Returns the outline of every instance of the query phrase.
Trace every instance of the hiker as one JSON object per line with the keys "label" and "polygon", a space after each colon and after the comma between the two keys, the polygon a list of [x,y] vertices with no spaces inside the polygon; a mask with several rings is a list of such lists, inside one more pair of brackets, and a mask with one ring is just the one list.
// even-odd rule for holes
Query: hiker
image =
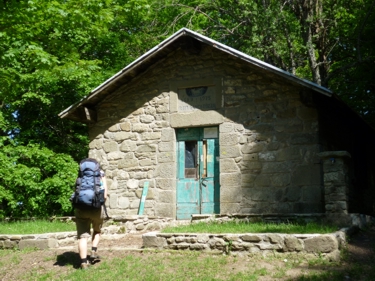
{"label": "hiker", "polygon": [[[105,213],[105,201],[107,197],[107,188],[105,175],[104,171],[99,168],[99,164],[93,159],[85,159],[81,161],[79,175],[77,179],[75,196],[72,200],[75,209],[75,213],[78,243],[78,249],[81,262],[80,269],[87,269],[93,262],[100,260],[100,258],[97,253],[97,250],[100,239],[101,230],[103,223]],[[97,203],[98,199],[88,198],[91,196],[95,196],[95,188],[99,188],[100,198],[100,204]],[[88,240],[91,236],[92,244],[91,253],[88,258]],[[91,226],[93,229],[92,237],[90,234]],[[90,207],[87,202],[90,202]]]}

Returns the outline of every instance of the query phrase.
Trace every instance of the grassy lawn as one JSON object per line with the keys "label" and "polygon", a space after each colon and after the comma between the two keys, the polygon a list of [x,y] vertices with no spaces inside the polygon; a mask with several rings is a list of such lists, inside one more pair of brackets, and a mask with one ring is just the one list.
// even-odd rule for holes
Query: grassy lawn
{"label": "grassy lawn", "polygon": [[332,233],[338,230],[335,226],[326,225],[310,222],[312,223],[281,223],[245,222],[228,221],[223,223],[217,222],[199,222],[187,225],[183,225],[174,227],[168,227],[162,230],[163,233],[233,233],[283,233],[290,234],[294,233],[303,234],[311,234],[316,233],[323,234]]}
{"label": "grassy lawn", "polygon": [[[104,259],[88,270],[84,271],[77,269],[79,265],[79,258],[76,249],[71,250],[55,249],[40,250],[28,249],[22,251],[10,249],[0,250],[0,280],[107,280],[140,280],[144,281],[165,280],[248,280],[252,281],[275,280],[305,281],[322,280],[331,281],[354,280],[369,281],[375,280],[375,263],[372,259],[364,262],[353,262],[348,257],[348,253],[344,250],[342,254],[343,258],[341,262],[329,262],[318,255],[314,257],[308,257],[294,253],[283,255],[275,252],[266,256],[258,255],[216,255],[191,251],[168,251],[148,250],[129,252],[131,251],[102,250]],[[317,224],[287,224],[241,223],[231,222],[229,223],[198,223],[166,229],[163,232],[199,232],[222,233],[242,233],[246,232],[255,233],[269,232],[292,233],[332,233],[338,229]],[[75,231],[74,223],[39,221],[34,222],[6,223],[0,223],[0,230],[2,234],[39,233],[65,231]]]}
{"label": "grassy lawn", "polygon": [[181,252],[177,251],[171,252],[164,251],[160,252],[147,251],[141,252],[105,252],[105,259],[99,263],[84,271],[77,269],[78,258],[77,254],[70,252],[56,252],[49,250],[40,251],[28,250],[21,251],[3,250],[0,254],[0,280],[72,280],[135,280],[149,281],[160,280],[164,281],[173,280],[248,280],[252,281],[273,280],[303,280],[307,281],[320,280],[332,281],[353,280],[375,280],[375,264],[362,264],[358,263],[352,264],[346,262],[336,263],[328,262],[318,257],[314,259],[306,259],[302,256],[293,254],[280,256],[276,253],[267,257],[259,256],[237,256],[213,255],[196,252]]}
{"label": "grassy lawn", "polygon": [[7,234],[11,235],[18,234],[22,235],[25,234],[37,234],[57,232],[63,232],[74,231],[76,230],[75,223],[73,222],[50,221],[48,220],[36,220],[34,221],[20,221],[4,222],[0,222],[0,234]]}
{"label": "grassy lawn", "polygon": [[[328,233],[332,233],[338,230],[336,227],[314,223],[268,223],[254,222],[248,223],[231,221],[223,223],[215,222],[199,222],[187,225],[183,225],[174,227],[168,227],[162,230],[163,233],[285,233],[289,234],[293,233],[304,234],[318,233],[323,234]],[[75,231],[75,223],[71,221],[67,222],[43,220],[36,220],[34,221],[26,221],[0,222],[0,234],[37,234],[57,232]]]}

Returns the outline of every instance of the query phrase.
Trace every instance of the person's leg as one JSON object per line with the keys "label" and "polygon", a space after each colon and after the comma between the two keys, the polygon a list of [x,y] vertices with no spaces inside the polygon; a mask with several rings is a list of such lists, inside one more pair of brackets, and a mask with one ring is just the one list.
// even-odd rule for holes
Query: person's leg
{"label": "person's leg", "polygon": [[101,234],[100,232],[96,232],[94,231],[92,238],[92,247],[97,247],[100,241],[100,234]]}
{"label": "person's leg", "polygon": [[100,258],[97,254],[97,248],[100,241],[101,230],[103,222],[103,217],[102,219],[101,211],[95,212],[95,216],[93,219],[93,226],[92,245],[92,252],[90,256],[90,258],[94,259],[98,259]]}
{"label": "person's leg", "polygon": [[91,222],[90,218],[88,218],[86,213],[85,211],[76,209],[75,212],[76,219],[77,237],[79,241],[78,242],[78,250],[81,261],[81,267],[82,269],[86,268],[88,264],[87,253],[87,242],[90,237],[90,226]]}

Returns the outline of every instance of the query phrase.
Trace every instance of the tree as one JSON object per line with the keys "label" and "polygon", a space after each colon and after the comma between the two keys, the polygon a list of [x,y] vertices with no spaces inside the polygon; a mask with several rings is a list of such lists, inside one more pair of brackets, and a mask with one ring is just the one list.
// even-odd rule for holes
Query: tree
{"label": "tree", "polygon": [[[58,113],[84,97],[94,88],[145,51],[148,45],[143,43],[136,35],[143,29],[137,27],[141,19],[147,18],[149,7],[145,1],[107,0],[103,1],[95,0],[59,0],[55,1],[39,0],[28,1],[22,0],[5,0],[0,2],[0,99],[0,148],[4,159],[10,156],[0,174],[1,190],[0,194],[4,215],[44,215],[48,212],[57,213],[58,208],[51,209],[42,202],[47,197],[37,192],[51,192],[52,186],[41,189],[50,177],[61,190],[63,183],[67,189],[72,187],[72,182],[57,182],[59,177],[73,179],[68,168],[59,166],[56,161],[65,161],[67,166],[74,167],[79,160],[87,156],[88,146],[87,127],[82,124],[60,119]],[[43,166],[49,164],[48,156],[53,164],[62,169],[45,171]],[[60,202],[61,212],[67,212],[66,204],[69,197],[65,197],[66,203]],[[16,173],[23,170],[24,175]]]}
{"label": "tree", "polygon": [[65,215],[70,213],[72,209],[71,204],[68,199],[72,193],[79,165],[74,163],[72,158],[65,154],[57,154],[48,149],[36,145],[22,146],[13,146],[9,145],[4,147],[0,151],[0,192],[0,217],[45,217],[53,215]]}
{"label": "tree", "polygon": [[346,1],[342,0],[233,0],[206,0],[198,1],[186,0],[182,1],[167,0],[161,2],[155,9],[159,14],[157,18],[168,34],[175,30],[185,26],[190,28],[239,50],[320,85],[330,88],[341,97],[355,110],[369,122],[375,125],[374,79],[375,75],[374,65],[375,59],[374,49],[375,17],[375,0]]}

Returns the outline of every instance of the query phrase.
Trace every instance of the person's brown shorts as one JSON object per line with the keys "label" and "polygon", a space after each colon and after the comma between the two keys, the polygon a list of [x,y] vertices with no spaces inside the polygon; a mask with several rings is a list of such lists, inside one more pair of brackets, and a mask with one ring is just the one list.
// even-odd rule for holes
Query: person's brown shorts
{"label": "person's brown shorts", "polygon": [[77,235],[78,239],[83,238],[87,238],[91,237],[90,233],[91,228],[91,224],[94,232],[95,233],[100,233],[103,223],[102,209],[87,210],[75,209],[76,225],[77,231]]}

